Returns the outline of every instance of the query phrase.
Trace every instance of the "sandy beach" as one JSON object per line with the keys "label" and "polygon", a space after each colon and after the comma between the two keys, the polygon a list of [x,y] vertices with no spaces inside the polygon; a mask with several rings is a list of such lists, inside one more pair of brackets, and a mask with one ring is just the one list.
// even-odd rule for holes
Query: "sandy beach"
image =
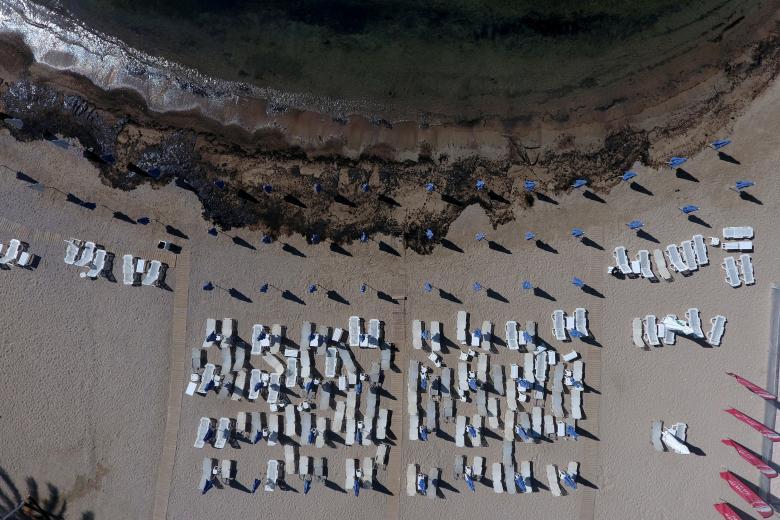
{"label": "sandy beach", "polygon": [[[434,515],[483,516],[486,507],[496,516],[607,518],[637,516],[644,518],[713,518],[712,504],[721,498],[747,509],[717,476],[723,465],[756,485],[758,473],[719,441],[728,436],[759,452],[760,436],[721,411],[732,406],[761,419],[763,403],[723,374],[730,370],[763,385],[767,378],[769,286],[779,276],[773,259],[778,256],[776,166],[780,141],[773,131],[780,108],[780,87],[776,83],[733,124],[729,154],[741,164],[726,163],[708,148],[688,160],[688,178],[636,164],[639,182],[652,196],[621,185],[593,200],[576,191],[551,197],[555,202],[537,202],[515,222],[493,229],[480,207],[468,207],[452,225],[446,238],[454,245],[423,256],[408,251],[399,240],[376,235],[366,244],[353,244],[339,254],[324,243],[312,246],[296,235],[263,246],[257,234],[241,230],[210,237],[195,195],[170,186],[121,192],[101,184],[95,168],[74,149],[64,150],[46,142],[18,143],[5,130],[0,138],[0,163],[29,175],[48,187],[42,194],[28,188],[6,169],[0,180],[3,242],[15,236],[26,241],[42,261],[32,272],[15,268],[3,272],[5,301],[2,393],[9,397],[2,418],[0,466],[24,496],[32,478],[44,498],[49,482],[67,505],[67,518],[205,518],[217,515],[283,515],[358,518],[377,511],[389,518],[425,518]],[[265,410],[266,403],[182,396],[187,381],[190,349],[201,344],[206,317],[235,318],[240,336],[249,342],[252,323],[284,323],[294,341],[302,321],[345,328],[352,314],[384,320],[386,338],[397,346],[394,364],[402,370],[386,372],[384,386],[393,397],[380,397],[380,406],[392,409],[390,462],[375,478],[386,491],[366,490],[358,497],[317,483],[305,498],[297,475],[286,479],[293,491],[251,494],[236,488],[214,489],[203,495],[196,489],[202,457],[235,459],[239,485],[250,489],[269,458],[284,459],[281,446],[240,444],[240,449],[192,448],[199,417],[234,417],[238,411]],[[410,347],[411,319],[440,320],[450,341],[455,337],[455,315],[461,308],[470,312],[472,323],[490,320],[501,337],[505,320],[538,321],[540,338],[562,354],[576,349],[585,361],[584,419],[579,440],[534,444],[515,443],[515,460],[532,460],[536,479],[546,487],[544,465],[579,461],[583,485],[560,499],[541,488],[531,495],[498,495],[481,483],[473,495],[451,473],[455,453],[501,461],[501,439],[487,437],[484,447],[456,450],[450,440],[432,437],[427,443],[406,440],[405,373],[409,359],[424,360],[427,354]],[[696,232],[715,237],[727,225],[754,226],[756,285],[732,290],[723,280],[722,251],[710,246],[710,264],[689,277],[675,276],[673,282],[617,279],[605,273],[615,246],[624,245],[631,251],[682,242]],[[152,257],[156,240],[167,237],[185,247],[182,256],[167,255],[169,290],[82,279],[62,261],[65,237],[94,239],[118,255],[131,251]],[[680,337],[675,345],[645,351],[632,346],[630,325],[633,316],[683,314],[690,307],[700,307],[706,331],[710,315],[724,314],[728,319],[722,347],[709,349]],[[655,452],[648,441],[651,420],[688,422],[688,440],[700,455],[681,456]],[[550,335],[550,312],[587,307],[594,344],[556,342]],[[406,497],[404,472],[408,462],[442,469],[443,498]],[[331,448],[301,447],[299,454],[326,457],[333,486],[343,488],[344,457],[361,458],[374,455],[375,447],[346,447],[338,442]],[[188,239],[170,237],[161,224],[133,225],[112,218],[112,210],[134,216],[149,215],[182,231]],[[756,180],[752,202],[728,189],[738,178]],[[66,201],[58,186],[99,205],[93,212]],[[624,223],[640,218],[657,243],[637,237]],[[490,364],[517,362],[517,354],[498,346]],[[677,208],[690,203],[700,206],[699,223],[688,221]],[[557,253],[542,250],[522,237],[533,230]],[[569,236],[572,227],[581,226],[596,246],[585,245]],[[421,290],[425,281],[451,294],[460,304]],[[378,352],[354,349],[357,362],[368,368]],[[294,293],[300,302],[283,299],[279,291],[258,292],[261,283]],[[173,301],[187,283],[186,311],[176,314]],[[547,298],[521,292],[521,280],[529,279]],[[572,275],[580,277],[598,293],[589,295],[571,284]],[[443,356],[447,366],[457,366],[457,347]],[[179,428],[166,434],[166,419],[175,417]],[[229,296],[229,288],[240,290],[251,302]],[[200,289],[207,279],[219,287],[210,293]],[[473,239],[482,230],[494,246]],[[444,435],[454,435],[453,424],[441,424]],[[232,236],[242,237],[252,248],[235,244]],[[327,290],[337,291],[341,302],[328,298]],[[474,414],[473,402],[457,410]],[[380,251],[380,240],[398,253]],[[476,280],[485,288],[478,293],[470,288]],[[188,264],[188,272],[178,272],[177,262]],[[366,295],[359,292],[360,283],[370,284]],[[311,282],[322,288],[307,295]],[[396,303],[378,298],[381,290]]]}

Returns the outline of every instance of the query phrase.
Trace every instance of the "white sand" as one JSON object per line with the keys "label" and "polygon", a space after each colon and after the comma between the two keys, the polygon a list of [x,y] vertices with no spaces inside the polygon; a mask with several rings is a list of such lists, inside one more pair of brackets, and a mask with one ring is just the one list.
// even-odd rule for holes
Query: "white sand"
{"label": "white sand", "polygon": [[[88,163],[47,143],[21,144],[0,137],[0,162],[57,186],[70,186],[81,198],[103,202],[136,217],[151,213],[185,231],[191,240],[177,240],[192,252],[184,361],[189,366],[189,349],[200,344],[205,317],[236,317],[241,337],[248,340],[252,323],[284,323],[296,342],[301,320],[345,327],[351,314],[384,319],[387,337],[403,350],[396,360],[405,369],[408,357],[424,358],[408,344],[411,319],[442,320],[446,337],[453,338],[456,310],[470,310],[472,325],[489,318],[501,337],[505,320],[537,320],[541,337],[563,353],[575,348],[586,358],[585,381],[596,390],[583,396],[586,420],[579,423],[595,439],[516,446],[515,460],[533,460],[536,477],[545,485],[544,464],[582,461],[582,475],[598,489],[584,487],[558,500],[545,491],[523,496],[498,495],[481,485],[474,496],[450,477],[454,454],[484,455],[489,463],[501,460],[501,440],[488,439],[485,448],[456,450],[450,441],[400,442],[405,435],[404,374],[389,373],[386,385],[398,400],[381,399],[379,404],[396,410],[391,426],[403,449],[391,448],[391,465],[377,478],[394,496],[364,490],[359,499],[316,485],[306,498],[297,477],[287,480],[299,493],[248,494],[234,489],[213,489],[203,497],[196,490],[202,456],[237,460],[237,480],[249,488],[269,457],[283,459],[283,448],[242,444],[240,450],[192,449],[198,417],[234,417],[238,411],[265,410],[266,404],[183,397],[168,517],[178,519],[221,517],[357,518],[380,514],[390,518],[533,516],[537,518],[713,518],[712,504],[722,497],[743,506],[717,474],[724,465],[755,484],[758,474],[719,440],[727,435],[755,450],[760,450],[760,436],[721,411],[733,405],[760,420],[764,404],[723,374],[732,370],[762,385],[766,378],[769,286],[778,277],[777,182],[775,175],[780,139],[774,131],[780,107],[780,86],[776,85],[735,123],[730,153],[743,164],[726,164],[707,149],[684,166],[700,183],[677,179],[672,173],[639,167],[638,181],[655,195],[651,197],[619,185],[601,204],[576,193],[558,198],[559,205],[541,203],[494,232],[479,208],[470,208],[454,223],[448,236],[464,253],[439,248],[432,255],[395,257],[377,250],[377,242],[347,246],[352,258],[329,251],[326,244],[309,247],[297,236],[288,241],[306,255],[305,259],[283,252],[279,243],[251,250],[232,244],[226,236],[207,236],[194,195],[171,188],[121,193],[102,187]],[[14,304],[2,315],[5,341],[0,390],[8,398],[2,414],[0,464],[23,490],[26,476],[55,485],[68,500],[69,512],[93,511],[98,518],[150,518],[165,417],[173,294],[162,290],[82,280],[61,262],[64,245],[38,231],[110,241],[119,256],[129,248],[151,248],[163,231],[111,221],[108,210],[84,211],[51,192],[41,197],[5,173],[0,178],[0,217],[32,228],[31,249],[45,257],[37,271],[2,271],[5,300]],[[625,245],[632,251],[678,243],[696,233],[715,236],[724,225],[751,225],[756,229],[755,286],[731,290],[723,280],[722,253],[710,247],[710,265],[689,277],[653,284],[643,280],[617,280],[604,274],[614,246]],[[676,346],[641,352],[631,344],[630,327],[633,316],[683,314],[688,307],[700,307],[706,333],[710,316],[721,313],[729,318],[722,348],[708,349],[679,337]],[[656,453],[649,444],[649,425],[654,419],[688,422],[690,442],[706,455],[686,457]],[[549,314],[558,307],[570,312],[578,305],[590,310],[591,330],[602,347],[553,341]],[[403,478],[407,462],[442,467],[442,477],[459,492],[443,491],[447,499],[406,498]],[[374,448],[339,446],[334,449],[301,448],[300,454],[328,457],[332,479],[342,487],[344,458],[374,455]],[[726,188],[740,178],[758,181],[753,192],[763,205],[741,200]],[[294,292],[306,305],[282,299],[277,291],[262,295],[256,290],[263,281]],[[358,292],[361,281],[404,300],[397,305]],[[306,295],[307,284],[315,282],[338,291],[350,306],[328,300],[323,291]],[[221,290],[200,291],[205,280],[244,292],[253,303],[240,302]],[[639,239],[624,224],[640,218],[660,245]],[[677,208],[690,202],[703,208],[698,214],[711,228],[687,221]],[[518,286],[525,277],[555,298],[555,302],[522,293]],[[463,300],[460,305],[421,291],[426,280]],[[521,238],[530,229],[560,253],[545,253]],[[568,235],[578,225],[605,250],[583,246]],[[506,304],[469,289],[475,280],[505,296]],[[473,239],[480,230],[513,253],[497,252]],[[606,297],[587,295],[569,283],[577,275]],[[518,358],[502,348],[490,361],[507,365]],[[367,368],[379,352],[359,351],[356,358]],[[242,231],[239,235],[257,245],[259,234]],[[456,367],[455,354],[446,355],[447,365]],[[403,253],[398,241],[385,239]],[[534,173],[521,172],[518,182]],[[3,227],[2,242],[11,237]]]}

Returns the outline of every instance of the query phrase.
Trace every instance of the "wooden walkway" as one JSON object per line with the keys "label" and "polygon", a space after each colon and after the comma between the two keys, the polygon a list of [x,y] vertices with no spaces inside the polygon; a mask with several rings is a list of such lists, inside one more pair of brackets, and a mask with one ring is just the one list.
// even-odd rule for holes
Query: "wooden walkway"
{"label": "wooden walkway", "polygon": [[175,459],[183,393],[183,386],[185,382],[185,362],[188,296],[190,269],[190,255],[189,250],[183,250],[179,256],[176,272],[172,332],[169,360],[169,384],[165,428],[156,484],[152,520],[166,520]]}

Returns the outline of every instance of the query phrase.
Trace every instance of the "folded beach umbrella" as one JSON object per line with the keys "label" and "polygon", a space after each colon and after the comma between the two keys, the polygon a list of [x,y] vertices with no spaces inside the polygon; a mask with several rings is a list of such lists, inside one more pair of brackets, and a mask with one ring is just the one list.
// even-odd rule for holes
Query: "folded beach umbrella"
{"label": "folded beach umbrella", "polygon": [[766,400],[776,400],[777,398],[775,395],[767,391],[761,387],[738,375],[733,373],[727,373],[725,374],[734,377],[737,381],[748,389],[755,394]]}
{"label": "folded beach umbrella", "polygon": [[580,228],[575,227],[575,228],[572,229],[571,234],[574,237],[579,238],[585,235],[584,231]]}
{"label": "folded beach umbrella", "polygon": [[353,487],[354,492],[354,496],[357,497],[359,496],[360,486],[360,481],[357,479],[355,479]]}
{"label": "folded beach umbrella", "polygon": [[308,494],[311,488],[311,480],[307,479],[305,480],[304,481],[304,485],[303,487],[304,495]]}
{"label": "folded beach umbrella", "polygon": [[725,411],[760,433],[772,442],[780,442],[780,434],[761,423],[755,419],[734,408],[730,408]]}
{"label": "folded beach umbrella", "polygon": [[697,206],[693,205],[686,205],[686,206],[679,208],[682,213],[687,214],[693,213],[701,209]]}
{"label": "folded beach umbrella", "polygon": [[720,477],[725,480],[734,491],[744,500],[751,505],[756,512],[764,518],[768,518],[774,515],[774,510],[765,502],[740,479],[730,471],[725,471],[720,473]]}
{"label": "folded beach umbrella", "polygon": [[319,235],[315,233],[316,234],[312,234],[310,240],[311,244],[315,245],[319,243],[320,241],[320,237]]}
{"label": "folded beach umbrella", "polygon": [[525,180],[523,184],[524,189],[527,191],[534,191],[536,187],[536,181],[530,180]]}
{"label": "folded beach umbrella", "polygon": [[579,338],[584,337],[584,334],[579,331],[575,329],[570,331],[571,336],[574,337]]}
{"label": "folded beach umbrella", "polygon": [[424,475],[420,474],[417,477],[417,488],[420,493],[424,495],[427,493],[427,483]]}
{"label": "folded beach umbrella", "polygon": [[429,282],[425,282],[423,285],[423,288],[425,292],[429,293],[433,290],[433,286]]}
{"label": "folded beach umbrella", "polygon": [[262,188],[265,193],[269,193],[270,194],[273,190],[273,188],[271,184],[263,184]]}
{"label": "folded beach umbrella", "polygon": [[262,482],[260,479],[254,479],[254,482],[252,488],[252,492],[254,493],[260,486]]}
{"label": "folded beach umbrella", "polygon": [[528,380],[524,379],[520,379],[518,382],[519,386],[524,390],[531,389],[532,385]]}
{"label": "folded beach umbrella", "polygon": [[722,443],[735,449],[740,456],[760,471],[765,476],[770,479],[778,476],[778,472],[767,464],[759,457],[739,443],[731,439],[721,439]]}
{"label": "folded beach umbrella", "polygon": [[477,436],[477,432],[476,428],[472,425],[468,425],[467,430],[468,428],[468,432],[471,438],[476,438]]}
{"label": "folded beach umbrella", "polygon": [[424,426],[420,426],[419,429],[419,436],[422,441],[427,441],[428,439],[428,432],[426,427]]}
{"label": "folded beach umbrella", "polygon": [[577,189],[585,186],[589,183],[586,179],[582,178],[577,178],[572,185],[573,188]]}
{"label": "folded beach umbrella", "polygon": [[476,242],[477,241],[481,241],[485,239],[486,238],[486,234],[482,232],[480,232],[475,235]]}
{"label": "folded beach umbrella", "polygon": [[640,220],[633,220],[626,224],[630,229],[634,230],[642,228],[645,224]]}
{"label": "folded beach umbrella", "polygon": [[624,181],[628,181],[634,178],[638,175],[636,172],[632,171],[627,171],[622,175],[621,179]]}
{"label": "folded beach umbrella", "polygon": [[742,520],[742,516],[736,513],[732,507],[728,504],[724,502],[713,505],[715,510],[720,513],[722,517],[726,520]]}
{"label": "folded beach umbrella", "polygon": [[425,233],[428,240],[432,240],[434,237],[434,232],[429,228],[427,229],[426,229]]}
{"label": "folded beach umbrella", "polygon": [[430,340],[431,336],[431,334],[429,330],[422,330],[420,334],[421,338],[422,339],[426,340]]}
{"label": "folded beach umbrella", "polygon": [[478,191],[482,191],[485,188],[486,184],[484,180],[480,179],[478,179],[475,184],[475,186]]}
{"label": "folded beach umbrella", "polygon": [[755,185],[756,184],[752,181],[746,180],[740,180],[736,182],[735,187],[736,191],[740,191],[746,189]]}
{"label": "folded beach umbrella", "polygon": [[577,432],[575,427],[571,425],[567,425],[566,428],[566,434],[576,439],[578,436]]}
{"label": "folded beach umbrella", "polygon": [[472,335],[477,338],[480,339],[482,338],[482,331],[478,328],[473,331]]}
{"label": "folded beach umbrella", "polygon": [[435,191],[435,186],[434,184],[429,182],[425,184],[425,188],[428,193],[433,193],[431,192]]}
{"label": "folded beach umbrella", "polygon": [[[467,383],[469,387],[472,391],[477,391],[478,387],[476,379],[472,377],[471,377],[467,379]],[[474,432],[472,436],[472,437],[476,437],[476,431],[473,426],[469,425],[468,427],[469,433]]]}
{"label": "folded beach umbrella", "polygon": [[526,331],[524,331],[522,332],[524,340],[527,344],[530,344],[531,343],[533,339],[531,335]]}
{"label": "folded beach umbrella", "polygon": [[577,486],[574,478],[570,474],[565,472],[561,472],[560,475],[565,485],[569,486],[572,489],[576,490]]}
{"label": "folded beach umbrella", "polygon": [[364,231],[362,231],[359,238],[360,242],[365,243],[368,241],[368,236],[366,232]]}
{"label": "folded beach umbrella", "polygon": [[687,161],[687,158],[683,157],[673,157],[668,161],[668,165],[671,169],[675,169],[679,167]]}
{"label": "folded beach umbrella", "polygon": [[717,151],[723,148],[731,143],[731,141],[727,139],[721,139],[713,142],[708,144],[708,146]]}
{"label": "folded beach umbrella", "polygon": [[475,487],[472,476],[467,474],[465,476],[465,480],[468,488],[473,492],[475,492]]}
{"label": "folded beach umbrella", "polygon": [[531,240],[533,240],[536,236],[537,235],[533,232],[532,232],[529,231],[525,233],[524,238],[526,241]]}
{"label": "folded beach umbrella", "polygon": [[524,479],[521,474],[517,473],[515,473],[514,481],[521,493],[525,493],[526,491],[526,484]]}
{"label": "folded beach umbrella", "polygon": [[584,287],[585,283],[583,280],[575,276],[575,277],[572,278],[572,284],[580,288]]}

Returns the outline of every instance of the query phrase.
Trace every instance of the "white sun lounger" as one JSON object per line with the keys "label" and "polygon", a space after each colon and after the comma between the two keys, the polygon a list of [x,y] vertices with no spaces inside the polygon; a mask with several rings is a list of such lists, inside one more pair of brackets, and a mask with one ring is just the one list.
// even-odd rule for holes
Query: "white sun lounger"
{"label": "white sun lounger", "polygon": [[574,381],[579,382],[583,382],[584,362],[581,360],[575,360],[572,365],[573,377]]}
{"label": "white sun lounger", "polygon": [[211,428],[211,419],[207,417],[201,417],[197,431],[196,436],[196,440],[193,447],[200,449],[204,447],[207,437]]}
{"label": "white sun lounger", "polygon": [[262,354],[263,348],[265,346],[267,346],[268,337],[268,333],[265,329],[264,325],[260,324],[254,324],[252,330],[252,340],[251,342],[252,346],[251,355],[258,355]]}
{"label": "white sun lounger", "polygon": [[351,351],[346,348],[339,348],[338,350],[340,359],[343,366],[349,374],[357,374],[356,366],[352,357]]}
{"label": "white sun lounger", "polygon": [[655,315],[646,315],[644,321],[644,338],[648,345],[653,346],[659,346],[661,343],[658,336],[657,319]]}
{"label": "white sun lounger", "polygon": [[278,469],[279,461],[272,459],[267,461],[266,476],[266,480],[264,488],[265,492],[272,492],[275,490],[278,478]]}
{"label": "white sun lounger", "polygon": [[202,345],[204,349],[217,345],[217,341],[208,339],[212,334],[216,334],[217,330],[217,320],[213,318],[207,318],[206,323],[206,328],[204,337],[204,341]]}
{"label": "white sun lounger", "polygon": [[553,324],[552,331],[555,338],[560,341],[564,341],[567,339],[567,335],[565,327],[564,314],[564,310],[556,310],[552,313],[551,317]]}
{"label": "white sun lounger", "polygon": [[135,275],[133,265],[134,259],[133,255],[125,254],[123,257],[123,281],[125,285],[132,285],[134,282],[134,277]]}
{"label": "white sun lounger", "polygon": [[382,334],[381,321],[378,319],[370,319],[368,325],[368,348],[378,348],[382,339]]}
{"label": "white sun lounger", "polygon": [[503,486],[502,467],[501,463],[492,463],[492,474],[493,488],[494,492],[498,494],[503,492]]}
{"label": "white sun lounger", "polygon": [[336,377],[338,357],[338,350],[334,347],[329,347],[326,354],[325,361],[325,378],[332,378]]}
{"label": "white sun lounger", "polygon": [[90,268],[87,272],[83,273],[83,277],[94,279],[98,277],[102,272],[105,266],[105,261],[107,253],[104,249],[97,249],[94,256],[93,261],[90,266]]}
{"label": "white sun lounger", "polygon": [[543,417],[544,435],[551,439],[555,434],[555,423],[552,415],[546,414]]}
{"label": "white sun lounger", "polygon": [[690,271],[689,266],[686,265],[680,255],[680,252],[676,244],[669,244],[666,249],[667,256],[674,269],[682,274],[686,274]]}
{"label": "white sun lounger", "polygon": [[219,419],[214,446],[217,449],[223,449],[230,436],[230,419],[226,417],[223,417]]}
{"label": "white sun lounger", "polygon": [[423,348],[422,333],[422,324],[421,320],[413,320],[412,325],[412,344],[414,349],[419,350]]}
{"label": "white sun lounger", "polygon": [[246,354],[246,350],[240,345],[236,345],[235,350],[235,356],[233,365],[232,369],[235,373],[244,368]]}
{"label": "white sun lounger", "polygon": [[142,280],[142,285],[148,286],[153,285],[157,282],[159,277],[160,271],[162,265],[160,261],[156,260],[152,260],[149,265],[149,269],[146,275]]}
{"label": "white sun lounger", "polygon": [[341,432],[343,427],[345,411],[346,411],[346,405],[345,401],[341,400],[336,400],[336,408],[335,408],[333,421],[331,427],[335,433]]}
{"label": "white sun lounger", "polygon": [[206,485],[211,481],[213,477],[214,463],[213,459],[208,457],[204,457],[202,463],[202,472],[199,484],[199,491],[203,492],[206,491]]}
{"label": "white sun lounger", "polygon": [[491,383],[495,392],[500,396],[504,396],[504,370],[503,365],[495,363],[491,365],[490,371],[491,377]]}
{"label": "white sun lounger", "polygon": [[294,445],[288,444],[284,446],[285,461],[284,466],[286,476],[287,475],[294,475],[296,470],[295,457],[295,450]]}
{"label": "white sun lounger", "polygon": [[535,355],[529,352],[524,354],[524,358],[523,377],[529,382],[533,384],[536,380],[534,370]]}
{"label": "white sun lounger", "polygon": [[547,355],[546,351],[542,351],[535,355],[535,379],[541,382],[546,382],[547,362]]}
{"label": "white sun lounger", "polygon": [[708,255],[706,245],[703,238],[702,234],[695,234],[692,238],[696,261],[700,266],[708,265],[709,263]]}
{"label": "white sun lounger", "polygon": [[431,342],[431,349],[433,352],[437,352],[441,351],[442,335],[442,326],[440,322],[436,321],[432,321],[430,325]]}
{"label": "white sun lounger", "polygon": [[742,282],[741,282],[734,257],[729,256],[724,258],[722,265],[722,268],[726,271],[726,275],[725,280],[732,288],[736,288],[740,286]]}
{"label": "white sun lounger", "polygon": [[327,418],[323,416],[321,416],[316,419],[317,436],[315,440],[315,448],[323,448],[325,445],[326,436],[328,435]]}
{"label": "white sun lounger", "polygon": [[220,346],[221,358],[221,369],[223,374],[231,371],[232,365],[232,354],[229,345]]}
{"label": "white sun lounger", "polygon": [[483,321],[481,331],[482,335],[481,340],[481,346],[482,350],[488,352],[491,350],[493,332],[492,322],[487,320]]}
{"label": "white sun lounger", "polygon": [[672,279],[671,274],[668,269],[665,257],[660,249],[655,249],[653,252],[654,261],[655,261],[657,269],[659,273],[664,280],[669,281]]}
{"label": "white sun lounger", "polygon": [[538,406],[534,406],[532,410],[532,429],[538,438],[542,435],[542,431],[543,425],[542,423],[543,419],[542,408]]}
{"label": "white sun lounger", "polygon": [[346,475],[345,484],[345,489],[349,492],[351,492],[354,486],[355,482],[356,464],[356,460],[352,458],[347,458],[345,461],[345,477]]}
{"label": "white sun lounger", "polygon": [[532,483],[532,478],[531,461],[520,461],[520,474],[524,481],[526,485],[525,489],[525,493],[529,493],[533,492]]}
{"label": "white sun lounger", "polygon": [[250,380],[248,394],[248,398],[251,402],[258,398],[260,391],[260,384],[262,380],[262,371],[259,369],[252,369],[250,376]]}
{"label": "white sun lounger", "polygon": [[631,275],[633,272],[629,263],[628,258],[625,247],[620,246],[615,248],[613,255],[615,258],[618,268],[622,274],[627,275]]}
{"label": "white sun lounger", "polygon": [[583,308],[575,308],[575,329],[579,332],[585,337],[589,337],[590,335],[587,324],[587,311]]}
{"label": "white sun lounger", "polygon": [[632,326],[633,340],[635,346],[641,348],[645,346],[643,339],[642,320],[641,318],[635,317],[632,322]]}
{"label": "white sun lounger", "polygon": [[[80,257],[73,264],[79,267],[83,267],[92,262],[96,245],[92,242],[86,241],[82,249]],[[14,245],[14,240],[11,240],[9,244],[9,251]],[[16,244],[17,251],[19,242],[20,241],[16,241],[17,245]],[[6,256],[8,256],[8,252],[7,250]],[[15,259],[15,253],[14,256]]]}
{"label": "white sun lounger", "polygon": [[752,241],[738,241],[736,242],[722,242],[722,249],[728,252],[753,251],[753,245]]}
{"label": "white sun lounger", "polygon": [[514,427],[515,429],[515,411],[509,409],[505,411],[504,422],[504,426],[503,437],[504,441],[513,441],[515,434]]}
{"label": "white sun lounger", "polygon": [[297,428],[296,411],[294,406],[289,405],[284,408],[284,435],[289,438],[295,437]]}
{"label": "white sun lounger", "polygon": [[496,397],[491,397],[487,399],[487,410],[488,424],[491,429],[495,430],[499,428],[499,418],[498,401]]}
{"label": "white sun lounger", "polygon": [[287,364],[285,375],[285,388],[293,388],[297,383],[298,362],[297,358],[291,357],[286,358]]}
{"label": "white sun lounger", "polygon": [[417,483],[416,483],[418,471],[416,464],[411,464],[411,463],[407,465],[406,478],[406,491],[408,496],[415,496],[417,493]]}
{"label": "white sun lounger", "polygon": [[269,415],[268,420],[268,426],[269,436],[267,442],[269,446],[275,446],[278,441],[280,416],[276,413]]}
{"label": "white sun lounger", "polygon": [[582,389],[572,389],[569,395],[570,397],[570,411],[571,417],[578,420],[582,419]]}
{"label": "white sun lounger", "polygon": [[698,308],[691,308],[686,311],[686,317],[688,321],[689,325],[693,330],[693,335],[698,338],[704,338],[704,334],[702,330],[700,315],[700,312]]}
{"label": "white sun lounger", "polygon": [[281,375],[275,372],[270,374],[267,401],[268,405],[275,405],[278,401],[279,394],[280,388],[280,383]]}
{"label": "white sun lounger", "polygon": [[698,266],[695,254],[693,247],[692,241],[686,240],[681,243],[682,250],[685,262],[690,270],[694,271],[698,270]]}
{"label": "white sun lounger", "polygon": [[651,428],[650,437],[651,443],[656,451],[663,452],[664,448],[661,441],[662,429],[662,421],[656,420],[651,423]]}
{"label": "white sun lounger", "polygon": [[408,437],[410,441],[418,440],[419,436],[419,432],[420,420],[419,416],[415,414],[409,415],[408,428]]}
{"label": "white sun lounger", "polygon": [[237,373],[233,386],[231,400],[237,401],[242,399],[244,393],[246,381],[246,370],[241,368]]}
{"label": "white sun lounger", "polygon": [[559,478],[557,469],[555,465],[546,465],[546,472],[548,480],[549,488],[552,495],[557,497],[561,496],[561,490],[559,484]]}
{"label": "white sun lounger", "polygon": [[360,317],[356,316],[351,316],[348,323],[349,341],[349,347],[360,347]]}
{"label": "white sun lounger", "polygon": [[487,382],[487,376],[488,364],[489,356],[481,351],[477,356],[477,379],[481,382]]}
{"label": "white sun lounger", "polygon": [[[676,341],[676,332],[669,328],[664,326],[664,332],[662,342],[667,345],[674,345]],[[669,316],[676,320],[678,315],[673,314],[669,314]]]}
{"label": "white sun lounger", "polygon": [[465,447],[466,423],[466,417],[462,415],[458,415],[456,418],[455,441],[456,447],[461,448]]}
{"label": "white sun lounger", "polygon": [[656,279],[651,267],[649,252],[648,250],[638,250],[638,258],[640,265],[640,272],[642,276],[647,279]]}
{"label": "white sun lounger", "polygon": [[516,321],[507,321],[505,326],[505,330],[507,347],[510,350],[519,350],[518,335],[518,325]]}
{"label": "white sun lounger", "polygon": [[387,430],[389,413],[388,409],[384,408],[379,408],[378,412],[377,423],[375,432],[375,436],[376,440],[384,440],[387,435]]}
{"label": "white sun lounger", "polygon": [[468,316],[466,311],[462,310],[457,312],[457,320],[456,333],[457,339],[460,343],[465,345],[467,342],[466,334],[468,323]]}
{"label": "white sun lounger", "polygon": [[711,328],[707,335],[707,343],[713,346],[720,346],[723,335],[725,330],[726,318],[721,315],[717,315],[711,319]]}
{"label": "white sun lounger", "polygon": [[251,434],[250,440],[253,444],[259,442],[262,433],[265,414],[260,412],[250,412],[251,422]]}
{"label": "white sun lounger", "polygon": [[480,456],[474,456],[472,466],[472,473],[475,482],[481,480],[484,474],[484,469],[485,461],[484,457]]}
{"label": "white sun lounger", "polygon": [[753,228],[749,226],[740,226],[738,227],[724,227],[722,231],[724,239],[740,239],[744,238],[753,239]]}
{"label": "white sun lounger", "polygon": [[214,375],[216,367],[213,363],[206,363],[197,392],[205,396],[210,385],[214,380]]}
{"label": "white sun lounger", "polygon": [[506,382],[506,399],[507,407],[509,411],[513,411],[517,410],[517,389],[515,380],[508,376],[507,375]]}
{"label": "white sun lounger", "polygon": [[[80,248],[80,242],[74,239],[65,240],[66,246],[66,254],[64,258],[64,262],[68,265],[73,265],[79,252]],[[132,255],[125,255],[130,257],[132,261]]]}
{"label": "white sun lounger", "polygon": [[742,273],[742,278],[746,286],[747,285],[751,285],[755,283],[755,280],[753,266],[751,256],[747,254],[742,254],[736,262],[738,266]]}
{"label": "white sun lounger", "polygon": [[267,363],[274,373],[278,375],[282,375],[285,371],[285,367],[278,357],[266,351],[262,356],[263,361]]}

